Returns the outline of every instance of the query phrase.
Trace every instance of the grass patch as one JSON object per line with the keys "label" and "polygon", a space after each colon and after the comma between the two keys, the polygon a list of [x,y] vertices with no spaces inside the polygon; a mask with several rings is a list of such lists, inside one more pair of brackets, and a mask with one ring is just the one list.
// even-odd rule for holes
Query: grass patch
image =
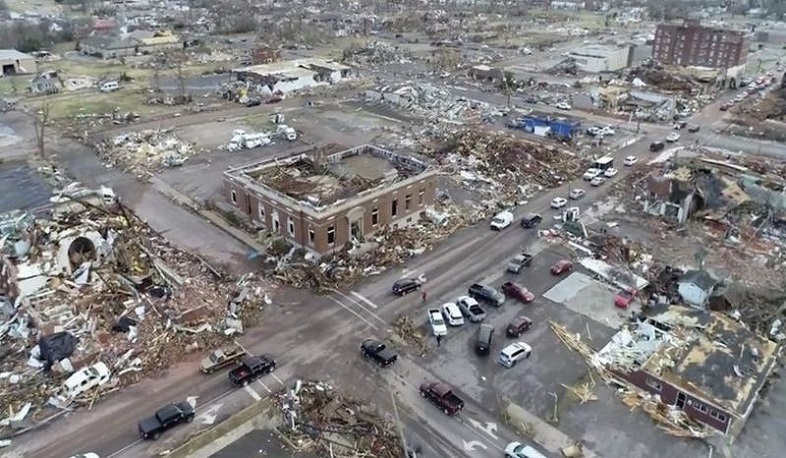
{"label": "grass patch", "polygon": [[260,131],[271,130],[276,125],[270,120],[271,114],[265,113],[251,115],[238,119],[237,122],[241,124],[245,127],[250,131]]}
{"label": "grass patch", "polygon": [[110,93],[105,93],[89,90],[60,94],[37,98],[31,101],[34,107],[39,107],[44,103],[48,103],[50,120],[54,121],[61,120],[72,120],[78,115],[101,114],[111,113],[115,110],[122,112],[134,112],[140,115],[148,115],[170,111],[173,107],[154,105],[145,105],[145,101],[149,98],[149,93],[143,89],[126,88]]}

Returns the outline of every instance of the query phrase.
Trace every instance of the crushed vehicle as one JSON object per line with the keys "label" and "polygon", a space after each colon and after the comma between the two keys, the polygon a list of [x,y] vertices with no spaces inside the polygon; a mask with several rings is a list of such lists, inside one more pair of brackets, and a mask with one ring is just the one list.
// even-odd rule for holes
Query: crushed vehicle
{"label": "crushed vehicle", "polygon": [[533,256],[529,254],[525,253],[520,253],[510,260],[507,266],[507,271],[511,273],[518,274],[523,270],[530,266],[533,258]]}
{"label": "crushed vehicle", "polygon": [[364,340],[361,345],[361,353],[367,358],[372,360],[382,367],[386,367],[396,362],[398,357],[396,353],[387,347],[384,343],[371,339]]}
{"label": "crushed vehicle", "polygon": [[456,303],[462,313],[470,322],[475,323],[481,322],[485,319],[486,315],[485,311],[474,298],[467,296],[462,296],[457,299]]}
{"label": "crushed vehicle", "polygon": [[229,372],[229,380],[236,387],[248,385],[252,381],[259,377],[275,371],[276,367],[276,363],[272,356],[266,355],[257,356],[245,355],[240,360],[240,365]]}
{"label": "crushed vehicle", "polygon": [[240,344],[235,344],[234,346],[216,349],[200,362],[200,370],[204,373],[211,374],[217,370],[233,365],[242,357],[247,354],[245,350]]}
{"label": "crushed vehicle", "polygon": [[161,408],[151,417],[142,420],[138,422],[138,430],[142,439],[146,439],[158,440],[163,433],[172,428],[183,423],[188,423],[192,422],[195,416],[194,407],[189,403],[184,401],[173,403]]}
{"label": "crushed vehicle", "polygon": [[422,383],[419,390],[421,395],[439,408],[447,415],[455,415],[461,411],[464,407],[464,401],[453,392],[451,387],[444,383],[433,381],[427,381]]}

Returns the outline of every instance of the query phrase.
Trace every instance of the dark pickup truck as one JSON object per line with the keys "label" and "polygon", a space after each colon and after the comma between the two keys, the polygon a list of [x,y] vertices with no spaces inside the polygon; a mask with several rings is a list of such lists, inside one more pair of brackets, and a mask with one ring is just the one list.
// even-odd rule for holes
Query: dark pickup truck
{"label": "dark pickup truck", "polygon": [[138,422],[138,429],[142,439],[150,439],[155,440],[159,439],[162,433],[182,423],[189,423],[193,421],[195,414],[194,410],[191,404],[187,402],[177,402],[166,406],[158,410],[154,416],[144,419]]}
{"label": "dark pickup truck", "polygon": [[397,354],[388,348],[382,342],[369,339],[362,342],[361,347],[361,351],[364,356],[373,360],[382,367],[388,366],[394,363],[397,359]]}
{"label": "dark pickup truck", "polygon": [[509,261],[507,267],[507,271],[515,274],[519,274],[523,270],[530,266],[532,262],[533,256],[526,253],[522,253],[517,255]]}
{"label": "dark pickup truck", "polygon": [[443,383],[432,381],[426,381],[420,385],[420,392],[421,396],[427,399],[442,410],[447,415],[455,415],[464,408],[464,401],[452,392],[451,387]]}
{"label": "dark pickup truck", "polygon": [[271,373],[276,369],[276,363],[272,356],[265,355],[259,356],[245,356],[241,358],[239,366],[229,372],[229,381],[235,386],[243,386],[247,385],[258,377]]}

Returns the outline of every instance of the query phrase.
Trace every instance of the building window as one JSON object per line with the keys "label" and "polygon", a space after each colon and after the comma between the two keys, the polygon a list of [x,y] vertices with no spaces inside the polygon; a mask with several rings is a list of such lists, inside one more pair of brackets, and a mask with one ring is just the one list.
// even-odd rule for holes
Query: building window
{"label": "building window", "polygon": [[233,189],[231,192],[231,201],[233,204],[237,204],[237,196],[235,191]]}
{"label": "building window", "polygon": [[264,206],[261,202],[259,203],[258,204],[258,213],[260,221],[264,223],[265,221],[265,210]]}
{"label": "building window", "polygon": [[376,226],[378,224],[379,220],[379,214],[378,209],[379,208],[375,207],[372,209],[371,218],[371,222],[372,226]]}
{"label": "building window", "polygon": [[277,211],[274,211],[272,215],[273,221],[273,229],[274,233],[278,234],[280,231],[280,225],[279,216]]}
{"label": "building window", "polygon": [[327,234],[328,244],[334,244],[335,242],[335,226],[330,225],[327,230]]}
{"label": "building window", "polygon": [[660,382],[654,379],[650,378],[649,377],[646,381],[647,386],[659,392],[661,391],[662,387],[662,386]]}
{"label": "building window", "polygon": [[394,199],[391,204],[391,215],[392,217],[396,217],[398,213],[398,200],[396,199]]}
{"label": "building window", "polygon": [[291,237],[295,235],[295,224],[292,218],[288,216],[287,223],[287,229],[288,233]]}
{"label": "building window", "polygon": [[713,410],[709,413],[711,417],[716,419],[721,422],[725,422],[726,420],[726,415],[722,413]]}
{"label": "building window", "polygon": [[420,190],[418,194],[418,205],[421,206],[425,203],[425,192],[424,190]]}
{"label": "building window", "polygon": [[312,245],[314,244],[315,240],[315,232],[313,228],[311,227],[309,227],[308,235],[309,239],[309,244]]}
{"label": "building window", "polygon": [[694,401],[693,404],[693,408],[699,411],[706,413],[708,409],[707,408],[703,403]]}
{"label": "building window", "polygon": [[405,210],[409,210],[411,209],[412,199],[412,195],[410,194],[405,196]]}

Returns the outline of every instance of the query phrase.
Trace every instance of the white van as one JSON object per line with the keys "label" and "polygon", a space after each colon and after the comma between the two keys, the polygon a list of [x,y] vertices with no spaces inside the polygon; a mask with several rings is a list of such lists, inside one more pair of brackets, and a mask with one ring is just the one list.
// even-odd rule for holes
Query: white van
{"label": "white van", "polygon": [[99,90],[102,92],[111,92],[115,91],[119,89],[119,84],[115,81],[106,81],[108,82],[104,82],[99,85]]}
{"label": "white van", "polygon": [[514,221],[514,216],[511,212],[506,210],[499,213],[491,220],[490,226],[492,230],[496,230],[500,231],[508,227]]}
{"label": "white van", "polygon": [[505,449],[505,458],[546,458],[545,456],[530,446],[525,445],[519,442],[510,442]]}
{"label": "white van", "polygon": [[514,342],[502,349],[499,354],[498,360],[505,368],[513,368],[519,360],[530,357],[532,349],[528,344],[521,342]]}

